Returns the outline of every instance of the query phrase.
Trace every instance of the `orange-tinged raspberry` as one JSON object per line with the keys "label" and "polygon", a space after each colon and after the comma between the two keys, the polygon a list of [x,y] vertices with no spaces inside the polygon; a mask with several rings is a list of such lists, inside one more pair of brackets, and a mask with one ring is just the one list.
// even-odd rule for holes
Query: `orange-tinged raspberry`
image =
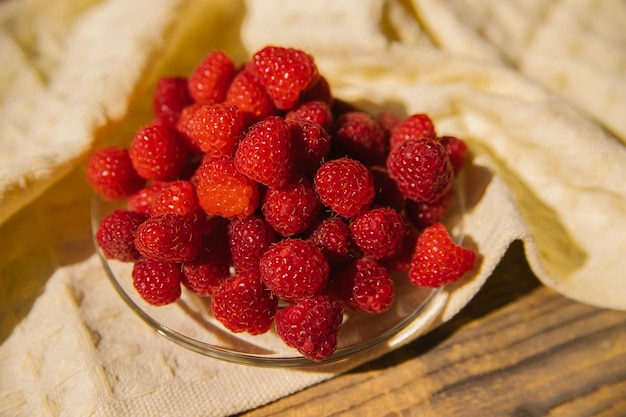
{"label": "orange-tinged raspberry", "polygon": [[209,53],[204,58],[188,77],[188,86],[189,92],[196,103],[206,104],[219,103],[223,101],[225,97],[227,89],[236,73],[236,69],[233,60],[223,51],[217,50]]}
{"label": "orange-tinged raspberry", "polygon": [[207,213],[231,219],[240,218],[245,218],[253,214],[259,204],[259,192],[257,183],[239,172],[235,167],[232,157],[225,155],[215,155],[205,158],[195,174],[196,180],[196,190],[200,205]]}
{"label": "orange-tinged raspberry", "polygon": [[278,111],[275,106],[271,98],[263,86],[250,71],[244,69],[237,74],[228,88],[224,102],[230,104],[237,106],[244,116],[244,122],[247,127],[266,118],[272,115],[276,115]]}
{"label": "orange-tinged raspberry", "polygon": [[204,105],[196,108],[187,124],[185,128],[186,135],[191,141],[195,145],[203,152],[207,154],[223,154],[232,155],[242,136],[244,127],[243,115],[235,105],[222,103]]}

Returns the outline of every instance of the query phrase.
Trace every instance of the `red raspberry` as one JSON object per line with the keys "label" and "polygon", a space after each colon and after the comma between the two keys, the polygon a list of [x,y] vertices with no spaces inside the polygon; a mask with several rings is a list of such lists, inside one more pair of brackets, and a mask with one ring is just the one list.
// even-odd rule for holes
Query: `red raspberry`
{"label": "red raspberry", "polygon": [[226,237],[221,235],[214,235],[208,234],[203,237],[203,243],[201,252],[196,258],[189,262],[183,263],[182,270],[181,282],[191,291],[202,296],[208,296],[212,295],[215,288],[230,277],[230,268],[231,260],[228,245],[225,245]]}
{"label": "red raspberry", "polygon": [[358,248],[362,251],[364,255],[377,259],[381,259],[393,256],[399,252],[403,240],[405,229],[404,219],[396,210],[384,207],[378,207],[365,212],[353,218],[349,225],[352,238]]}
{"label": "red raspberry", "polygon": [[298,102],[301,92],[307,89],[319,76],[313,57],[301,50],[274,46],[267,46],[254,54],[251,64],[257,77],[264,86],[277,108],[281,110],[287,110],[291,108]]}
{"label": "red raspberry", "polygon": [[288,122],[295,154],[296,165],[296,169],[300,172],[307,175],[313,175],[323,161],[328,155],[330,150],[331,139],[327,131],[315,122],[306,120],[293,120]]}
{"label": "red raspberry", "polygon": [[223,102],[228,88],[236,73],[236,69],[233,61],[225,52],[217,50],[209,53],[192,72],[188,79],[188,86],[189,92],[195,102],[203,104],[210,104]]}
{"label": "red raspberry", "polygon": [[379,313],[387,310],[392,306],[395,295],[394,284],[388,271],[375,260],[371,258],[362,258],[356,260],[348,265],[331,278],[329,286],[333,287],[333,295],[335,295],[340,303],[350,310],[374,313]]}
{"label": "red raspberry", "polygon": [[169,213],[149,217],[138,229],[135,238],[135,243],[136,247],[143,256],[173,263],[187,262],[193,260],[200,252],[202,244],[201,237],[192,220],[187,217]]}
{"label": "red raspberry", "polygon": [[451,204],[454,193],[453,188],[439,199],[432,203],[422,202],[418,202],[411,200],[407,200],[405,215],[408,220],[419,229],[423,229],[440,221]]}
{"label": "red raspberry", "polygon": [[190,216],[195,214],[200,208],[195,189],[191,182],[187,180],[179,180],[162,184],[159,192],[155,194],[154,198],[151,205],[150,210],[150,215],[157,215],[167,213],[172,213],[184,216]]}
{"label": "red raspberry", "polygon": [[265,89],[250,71],[246,70],[242,70],[235,77],[228,88],[224,102],[230,104],[237,106],[243,115],[245,125],[249,126],[270,116],[277,114],[277,110],[271,98]]}
{"label": "red raspberry", "polygon": [[327,260],[318,248],[312,242],[299,239],[286,239],[274,244],[265,252],[260,261],[260,267],[261,279],[275,295],[288,302],[294,302],[305,298],[309,298],[323,291],[327,283],[329,272],[329,266]]}
{"label": "red raspberry", "polygon": [[277,116],[270,116],[252,127],[244,137],[235,153],[235,165],[239,171],[251,179],[272,188],[280,188],[288,181],[294,168],[295,158],[292,146],[290,132],[287,122]]}
{"label": "red raspberry", "polygon": [[232,155],[242,136],[244,127],[243,116],[237,107],[231,104],[220,103],[214,104],[204,105],[196,109],[188,122],[186,134],[193,144],[197,146],[201,151],[207,154],[223,154]]}
{"label": "red raspberry", "polygon": [[129,197],[127,204],[129,210],[145,214],[146,216],[151,215],[151,208],[155,198],[166,185],[168,182],[154,181]]}
{"label": "red raspberry", "polygon": [[175,131],[170,129],[165,126],[151,124],[140,129],[132,140],[129,151],[130,156],[133,166],[139,175],[147,179],[166,180],[171,180],[177,178],[186,166],[189,152],[179,136]]}
{"label": "red raspberry", "polygon": [[266,333],[271,327],[277,310],[278,298],[274,297],[261,281],[257,270],[246,270],[240,272],[232,278],[227,280],[215,289],[211,302],[211,307],[214,317],[231,331],[236,333],[245,332],[254,335]]}
{"label": "red raspberry", "polygon": [[310,101],[302,103],[285,114],[285,120],[290,121],[308,121],[315,122],[328,132],[333,128],[333,117],[329,106],[325,102],[319,101]]}
{"label": "red raspberry", "polygon": [[140,213],[119,209],[117,209],[106,216],[100,223],[96,235],[96,241],[105,258],[110,259],[114,259],[125,262],[130,262],[138,259],[140,255],[135,246],[134,241],[136,232],[139,226],[146,220],[146,216]]}
{"label": "red raspberry", "polygon": [[329,105],[332,104],[333,100],[334,100],[329,82],[323,75],[319,75],[315,81],[304,91],[300,95],[300,102],[319,101],[323,102]]}
{"label": "red raspberry", "polygon": [[275,319],[276,330],[281,339],[289,346],[296,349],[307,358],[315,362],[319,362],[329,357],[336,351],[338,333],[342,325],[343,315],[342,309],[339,303],[324,295],[319,295],[312,298],[303,300],[296,304],[284,308],[277,313]]}
{"label": "red raspberry", "polygon": [[194,126],[193,123],[194,119],[193,117],[196,111],[204,105],[197,103],[193,103],[182,110],[176,122],[176,131],[178,132],[181,139],[190,151],[197,154],[201,154],[202,150],[200,148],[191,138]]}
{"label": "red raspberry", "polygon": [[145,179],[139,176],[133,166],[127,149],[118,147],[107,147],[95,151],[90,157],[87,163],[87,179],[94,190],[107,200],[114,201],[123,199],[140,190],[145,185]]}
{"label": "red raspberry", "polygon": [[275,232],[265,220],[258,216],[253,215],[245,219],[240,219],[232,220],[229,226],[228,233],[228,240],[231,254],[236,271],[241,271],[249,269],[258,269],[261,257],[270,246],[273,243],[277,241],[277,236]]}
{"label": "red raspberry", "polygon": [[348,224],[340,217],[333,216],[325,219],[320,222],[315,226],[310,235],[309,240],[313,242],[322,252],[327,259],[332,265],[337,264],[344,263],[351,260],[354,252]]}
{"label": "red raspberry", "polygon": [[376,194],[373,204],[375,206],[390,207],[402,213],[406,205],[406,198],[398,188],[397,184],[389,175],[387,169],[383,166],[374,166],[370,168],[373,178]]}
{"label": "red raspberry", "polygon": [[231,219],[248,217],[254,213],[259,204],[259,192],[257,183],[237,171],[232,158],[226,155],[217,155],[206,158],[196,173],[197,182],[196,189],[201,207],[208,213]]}
{"label": "red raspberry", "polygon": [[466,142],[459,138],[452,136],[444,136],[439,139],[442,144],[445,148],[448,154],[454,170],[456,176],[462,167],[466,158],[468,152],[468,148]]}
{"label": "red raspberry", "polygon": [[440,222],[428,227],[419,235],[408,273],[410,281],[415,285],[423,287],[435,287],[446,285],[459,279],[473,267],[477,254],[472,250],[458,245],[453,241],[444,225]]}
{"label": "red raspberry", "polygon": [[184,108],[193,102],[188,90],[186,77],[179,77],[171,76],[159,79],[156,84],[152,99],[153,111],[156,116],[173,114],[177,115],[181,113]]}
{"label": "red raspberry", "polygon": [[341,158],[326,162],[319,168],[314,177],[314,186],[323,204],[329,207],[338,214],[347,218],[353,217],[367,209],[371,204],[375,196],[375,192],[372,174],[361,162],[348,158]]}
{"label": "red raspberry", "polygon": [[151,305],[160,306],[172,303],[178,300],[181,294],[180,277],[181,276],[180,265],[145,257],[141,257],[134,263],[132,271],[133,285],[140,296]]}
{"label": "red raspberry", "polygon": [[275,189],[268,189],[265,195],[261,208],[266,221],[283,237],[291,236],[300,234],[307,230],[316,220],[321,210],[322,206],[310,180],[302,177],[297,181],[291,181],[279,190]]}
{"label": "red raspberry", "polygon": [[445,149],[437,140],[429,138],[420,138],[407,140],[392,149],[387,160],[387,167],[389,174],[396,182],[400,191],[408,198],[416,201],[435,202],[452,189],[454,178],[454,174],[452,165]]}
{"label": "red raspberry", "polygon": [[365,112],[354,111],[343,114],[337,119],[333,139],[333,151],[340,155],[344,155],[358,160],[368,165],[383,163],[387,155],[388,149],[387,139],[384,131],[378,122]]}
{"label": "red raspberry", "polygon": [[434,124],[428,115],[424,114],[413,114],[400,122],[391,132],[390,139],[389,137],[390,148],[393,149],[398,145],[409,139],[416,139],[424,137],[435,139],[436,135]]}

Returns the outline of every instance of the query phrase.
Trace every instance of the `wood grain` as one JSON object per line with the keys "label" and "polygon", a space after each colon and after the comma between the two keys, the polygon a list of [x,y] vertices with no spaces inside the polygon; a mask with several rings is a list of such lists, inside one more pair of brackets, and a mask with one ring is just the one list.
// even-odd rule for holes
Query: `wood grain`
{"label": "wood grain", "polygon": [[465,309],[449,322],[407,346],[331,380],[242,415],[248,417],[275,416],[370,416],[381,417],[404,416],[505,416],[520,417],[543,416],[573,416],[626,417],[626,312],[604,310],[572,301],[540,284],[527,266],[521,243],[514,243],[492,277]]}

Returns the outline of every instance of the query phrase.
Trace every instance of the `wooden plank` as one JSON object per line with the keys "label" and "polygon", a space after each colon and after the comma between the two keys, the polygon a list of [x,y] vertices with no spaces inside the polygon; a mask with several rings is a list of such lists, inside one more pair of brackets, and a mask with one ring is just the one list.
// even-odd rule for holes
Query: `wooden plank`
{"label": "wooden plank", "polygon": [[433,416],[466,416],[470,415],[527,417],[534,416],[626,416],[626,313],[596,308],[567,299],[539,283],[530,270],[525,260],[522,245],[515,242],[487,283],[465,309],[448,323],[407,346],[331,380],[243,415],[249,417],[274,416]]}

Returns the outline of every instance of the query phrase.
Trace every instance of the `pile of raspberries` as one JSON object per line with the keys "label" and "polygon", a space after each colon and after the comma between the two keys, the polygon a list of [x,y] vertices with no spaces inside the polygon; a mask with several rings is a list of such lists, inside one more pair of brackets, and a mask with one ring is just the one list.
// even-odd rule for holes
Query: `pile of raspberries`
{"label": "pile of raspberries", "polygon": [[146,302],[157,306],[176,302],[183,288],[209,299],[213,316],[229,330],[257,335],[274,329],[284,342],[312,361],[320,362],[334,353],[345,310],[376,314],[390,309],[394,300],[394,273],[402,271],[415,286],[438,287],[459,279],[474,267],[476,253],[455,243],[440,220],[452,200],[454,181],[468,152],[464,141],[454,136],[439,136],[428,114],[414,114],[402,119],[388,112],[373,115],[333,96],[327,79],[320,74],[312,56],[302,50],[267,45],[238,67],[224,51],[211,51],[187,77],[167,76],[157,82],[153,96],[153,121],[139,129],[127,147],[105,147],[93,152],[87,164],[87,178],[94,189],[105,199],[126,204],[103,218],[95,235],[104,258],[133,263],[132,276],[134,287]]}

